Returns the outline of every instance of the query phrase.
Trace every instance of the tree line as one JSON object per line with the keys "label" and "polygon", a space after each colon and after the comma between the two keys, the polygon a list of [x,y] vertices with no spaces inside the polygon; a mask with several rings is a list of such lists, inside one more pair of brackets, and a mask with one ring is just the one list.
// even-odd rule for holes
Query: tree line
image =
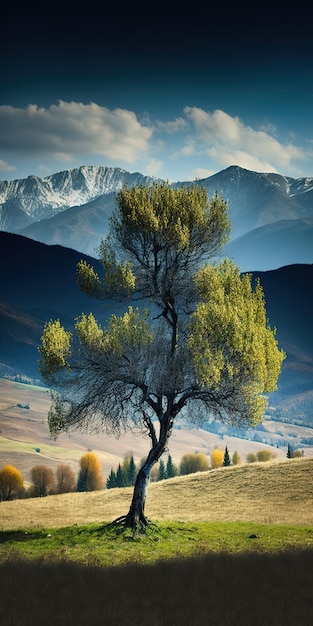
{"label": "tree line", "polygon": [[[101,464],[95,453],[89,451],[80,458],[80,469],[77,477],[69,464],[59,464],[54,475],[52,469],[42,464],[34,465],[30,472],[32,482],[29,488],[25,489],[22,473],[14,466],[7,464],[0,472],[0,501],[29,497],[43,497],[62,493],[95,491],[105,488],[110,489],[134,486],[141,466],[144,460],[136,464],[132,453],[126,453],[122,462],[118,464],[115,471],[112,467],[106,482],[101,472]],[[227,445],[224,450],[215,447],[209,456],[201,452],[185,453],[177,466],[169,453],[166,461],[160,458],[158,466],[154,467],[150,477],[151,481],[156,482],[201,471],[242,464],[241,456],[236,450],[230,455]],[[263,449],[253,453],[246,453],[246,463],[265,462],[275,459],[275,451]],[[292,458],[304,456],[300,449],[293,450],[289,443],[286,456]]]}

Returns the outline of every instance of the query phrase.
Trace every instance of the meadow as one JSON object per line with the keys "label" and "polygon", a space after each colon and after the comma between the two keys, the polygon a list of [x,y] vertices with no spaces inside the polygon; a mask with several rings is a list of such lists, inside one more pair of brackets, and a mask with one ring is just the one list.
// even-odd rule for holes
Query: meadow
{"label": "meadow", "polygon": [[40,624],[64,626],[98,624],[126,626],[150,624],[154,626],[243,625],[300,626],[311,622],[313,604],[313,458],[300,458],[219,469],[151,484],[149,488],[146,511],[151,523],[146,534],[133,536],[130,532],[121,532],[112,522],[117,516],[127,512],[131,496],[131,489],[117,489],[81,494],[77,493],[0,503],[0,623],[6,626],[36,626]]}

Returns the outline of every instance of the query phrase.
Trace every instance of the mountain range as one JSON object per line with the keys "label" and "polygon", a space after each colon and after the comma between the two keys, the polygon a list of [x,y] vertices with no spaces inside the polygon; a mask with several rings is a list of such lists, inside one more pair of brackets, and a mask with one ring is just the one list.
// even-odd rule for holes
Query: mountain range
{"label": "mountain range", "polygon": [[[2,269],[0,276],[0,376],[41,382],[37,369],[38,347],[45,320],[58,318],[71,329],[75,315],[92,310],[99,321],[122,308],[108,301],[104,304],[88,298],[78,288],[75,278],[77,262],[82,258],[101,269],[95,253],[102,236],[106,234],[117,191],[124,185],[145,184],[156,180],[137,173],[131,174],[116,168],[83,166],[74,170],[59,173],[43,179],[34,176],[22,180],[0,182],[0,261]],[[293,179],[274,174],[260,174],[234,166],[196,183],[205,186],[210,197],[217,191],[228,201],[233,230],[231,240],[223,250],[223,254],[233,257],[243,272],[249,271],[254,279],[259,277],[263,287],[270,326],[277,328],[277,337],[280,347],[286,351],[287,357],[284,363],[277,390],[270,398],[270,404],[279,418],[313,424],[313,343],[312,320],[313,254],[313,178]],[[172,185],[191,185],[190,181]]]}
{"label": "mountain range", "polygon": [[[234,165],[214,175],[194,182],[205,187],[210,198],[217,191],[228,203],[232,229],[230,242],[224,247],[223,254],[233,258],[242,271],[264,271],[278,268],[291,263],[313,263],[313,177],[296,179],[272,173],[257,173]],[[31,176],[26,179],[0,182],[0,230],[22,235],[43,243],[59,245],[72,248],[86,255],[95,256],[102,237],[108,232],[109,219],[115,204],[115,195],[125,183],[129,186],[150,183],[155,179],[136,173],[130,173],[118,168],[82,166],[76,169],[63,171],[44,178]],[[174,186],[194,184],[187,181],[173,183]]]}

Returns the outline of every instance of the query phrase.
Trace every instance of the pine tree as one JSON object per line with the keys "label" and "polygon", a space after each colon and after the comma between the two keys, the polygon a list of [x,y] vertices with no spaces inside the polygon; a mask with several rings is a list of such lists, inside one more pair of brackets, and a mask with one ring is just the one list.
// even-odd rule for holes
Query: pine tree
{"label": "pine tree", "polygon": [[116,486],[120,488],[123,487],[125,487],[127,482],[127,477],[124,470],[119,463],[116,475]]}
{"label": "pine tree", "polygon": [[167,461],[166,468],[166,478],[171,478],[177,475],[177,470],[173,462],[171,455],[169,454]]}
{"label": "pine tree", "polygon": [[231,465],[231,461],[228,450],[227,446],[226,445],[225,450],[223,464],[223,466],[229,466]]}
{"label": "pine tree", "polygon": [[158,479],[159,481],[163,480],[167,478],[165,465],[163,459],[161,459],[159,463],[159,472]]}
{"label": "pine tree", "polygon": [[114,471],[112,467],[111,470],[106,482],[106,488],[109,489],[116,488],[117,486],[117,480],[115,471]]}
{"label": "pine tree", "polygon": [[292,450],[289,442],[288,444],[287,455],[286,455],[288,459],[292,458]]}
{"label": "pine tree", "polygon": [[128,486],[134,486],[135,484],[137,470],[136,469],[136,464],[135,464],[133,455],[131,455],[129,463],[127,475],[128,475]]}

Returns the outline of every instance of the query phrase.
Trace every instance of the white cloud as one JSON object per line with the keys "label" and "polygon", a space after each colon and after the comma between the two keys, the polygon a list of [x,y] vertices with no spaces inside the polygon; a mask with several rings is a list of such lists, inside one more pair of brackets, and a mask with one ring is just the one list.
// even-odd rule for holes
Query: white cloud
{"label": "white cloud", "polygon": [[0,160],[0,171],[11,171],[15,170],[15,166],[13,165],[8,164],[7,162],[1,159]]}
{"label": "white cloud", "polygon": [[150,175],[148,176],[158,177],[164,165],[163,161],[156,159],[151,159],[146,163],[145,168],[145,174]]}
{"label": "white cloud", "polygon": [[254,130],[249,126],[245,126],[238,117],[233,117],[221,110],[216,110],[212,113],[203,110],[196,107],[185,107],[184,112],[188,119],[192,123],[195,130],[195,136],[187,140],[185,147],[181,151],[181,155],[190,154],[191,145],[193,145],[194,154],[205,154],[215,159],[217,165],[223,166],[236,165],[257,171],[279,171],[288,169],[292,161],[306,159],[305,151],[293,144],[282,145],[278,140],[263,130]]}
{"label": "white cloud", "polygon": [[163,122],[161,121],[157,121],[156,123],[156,127],[160,130],[165,132],[166,133],[170,134],[174,133],[179,132],[186,129],[187,126],[188,128],[188,123],[184,118],[180,117],[172,121]]}
{"label": "white cloud", "polygon": [[17,108],[10,106],[0,106],[0,143],[3,149],[21,155],[50,157],[62,161],[74,160],[77,155],[99,155],[131,164],[149,150],[149,141],[153,133],[153,127],[140,124],[134,112],[119,108],[112,110],[93,103],[87,104],[59,101],[57,105],[52,105],[48,108],[41,108],[33,104],[24,109]]}

